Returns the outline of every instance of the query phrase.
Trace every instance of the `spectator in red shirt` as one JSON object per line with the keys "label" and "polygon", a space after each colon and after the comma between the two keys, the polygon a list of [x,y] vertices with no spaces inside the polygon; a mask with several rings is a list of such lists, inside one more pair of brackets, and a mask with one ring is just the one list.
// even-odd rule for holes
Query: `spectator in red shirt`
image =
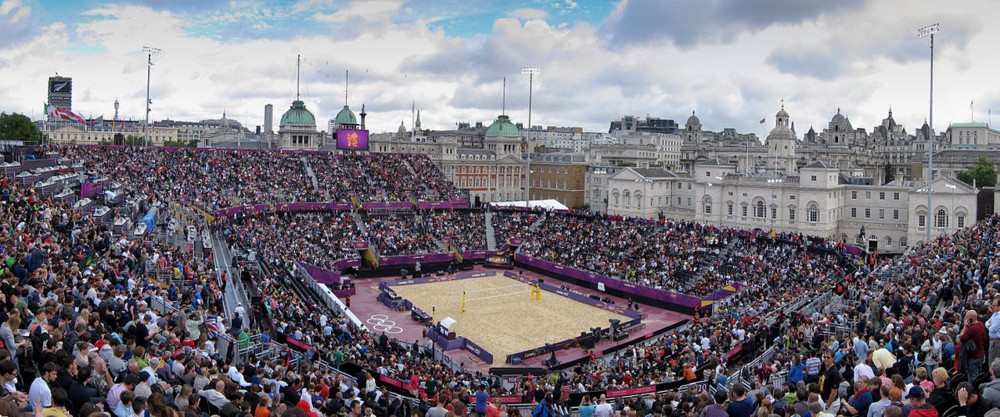
{"label": "spectator in red shirt", "polygon": [[971,384],[980,373],[985,360],[986,352],[986,348],[988,341],[988,332],[984,324],[978,318],[977,312],[973,310],[966,311],[964,324],[965,328],[959,339],[962,344],[971,341],[975,342],[976,346],[976,350],[968,355],[968,380]]}

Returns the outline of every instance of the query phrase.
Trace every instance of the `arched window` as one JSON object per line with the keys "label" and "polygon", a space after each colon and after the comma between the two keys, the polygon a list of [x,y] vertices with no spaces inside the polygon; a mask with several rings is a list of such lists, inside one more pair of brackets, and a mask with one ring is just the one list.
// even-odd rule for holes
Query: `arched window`
{"label": "arched window", "polygon": [[759,218],[764,218],[766,215],[765,206],[763,200],[758,200],[760,201],[757,201],[754,207],[754,217]]}
{"label": "arched window", "polygon": [[708,215],[712,214],[712,200],[710,196],[706,195],[703,200],[704,214]]}
{"label": "arched window", "polygon": [[642,207],[642,193],[637,191],[634,195],[635,195],[637,209]]}
{"label": "arched window", "polygon": [[619,198],[620,196],[618,191],[614,191],[613,194],[613,202],[614,206],[618,206],[619,204]]}
{"label": "arched window", "polygon": [[631,194],[628,190],[623,193],[623,206],[627,208],[630,207],[631,203]]}
{"label": "arched window", "polygon": [[892,238],[888,236],[886,236],[885,239],[885,243],[887,247],[892,245]]}
{"label": "arched window", "polygon": [[899,243],[901,247],[906,247],[907,245],[907,238],[906,236],[902,236],[899,240]]}
{"label": "arched window", "polygon": [[808,214],[808,222],[819,222],[819,206],[815,203],[810,203],[807,210]]}
{"label": "arched window", "polygon": [[935,217],[936,228],[944,228],[948,227],[948,219],[947,212],[943,209],[939,209]]}

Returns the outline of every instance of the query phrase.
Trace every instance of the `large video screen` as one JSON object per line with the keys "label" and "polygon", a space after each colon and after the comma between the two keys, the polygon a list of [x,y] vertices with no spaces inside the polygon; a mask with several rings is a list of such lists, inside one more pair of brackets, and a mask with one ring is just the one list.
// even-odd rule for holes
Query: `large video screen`
{"label": "large video screen", "polygon": [[49,93],[71,93],[72,89],[72,81],[67,79],[68,80],[50,80],[50,84]]}
{"label": "large video screen", "polygon": [[337,149],[346,150],[369,150],[369,132],[365,130],[341,129],[337,131]]}

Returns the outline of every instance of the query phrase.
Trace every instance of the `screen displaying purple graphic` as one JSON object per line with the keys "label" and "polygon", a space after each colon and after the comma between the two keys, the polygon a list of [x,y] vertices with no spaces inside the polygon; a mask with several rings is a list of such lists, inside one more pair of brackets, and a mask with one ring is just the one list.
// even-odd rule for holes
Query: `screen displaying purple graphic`
{"label": "screen displaying purple graphic", "polygon": [[346,150],[369,150],[369,136],[367,130],[341,129],[337,131],[337,149]]}

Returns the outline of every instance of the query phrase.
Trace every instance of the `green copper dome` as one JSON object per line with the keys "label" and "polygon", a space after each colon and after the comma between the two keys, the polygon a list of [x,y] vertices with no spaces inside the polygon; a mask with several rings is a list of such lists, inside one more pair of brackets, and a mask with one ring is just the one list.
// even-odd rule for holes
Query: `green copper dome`
{"label": "green copper dome", "polygon": [[335,124],[342,125],[357,125],[358,123],[357,119],[355,115],[349,108],[346,104],[341,111],[337,115],[335,119]]}
{"label": "green copper dome", "polygon": [[300,100],[294,100],[288,112],[287,110],[281,118],[279,126],[304,126],[315,127],[316,125],[315,119],[312,113],[306,109],[304,102]]}
{"label": "green copper dome", "polygon": [[518,127],[512,123],[507,115],[499,115],[493,124],[489,126],[486,132],[486,137],[504,136],[521,137]]}

